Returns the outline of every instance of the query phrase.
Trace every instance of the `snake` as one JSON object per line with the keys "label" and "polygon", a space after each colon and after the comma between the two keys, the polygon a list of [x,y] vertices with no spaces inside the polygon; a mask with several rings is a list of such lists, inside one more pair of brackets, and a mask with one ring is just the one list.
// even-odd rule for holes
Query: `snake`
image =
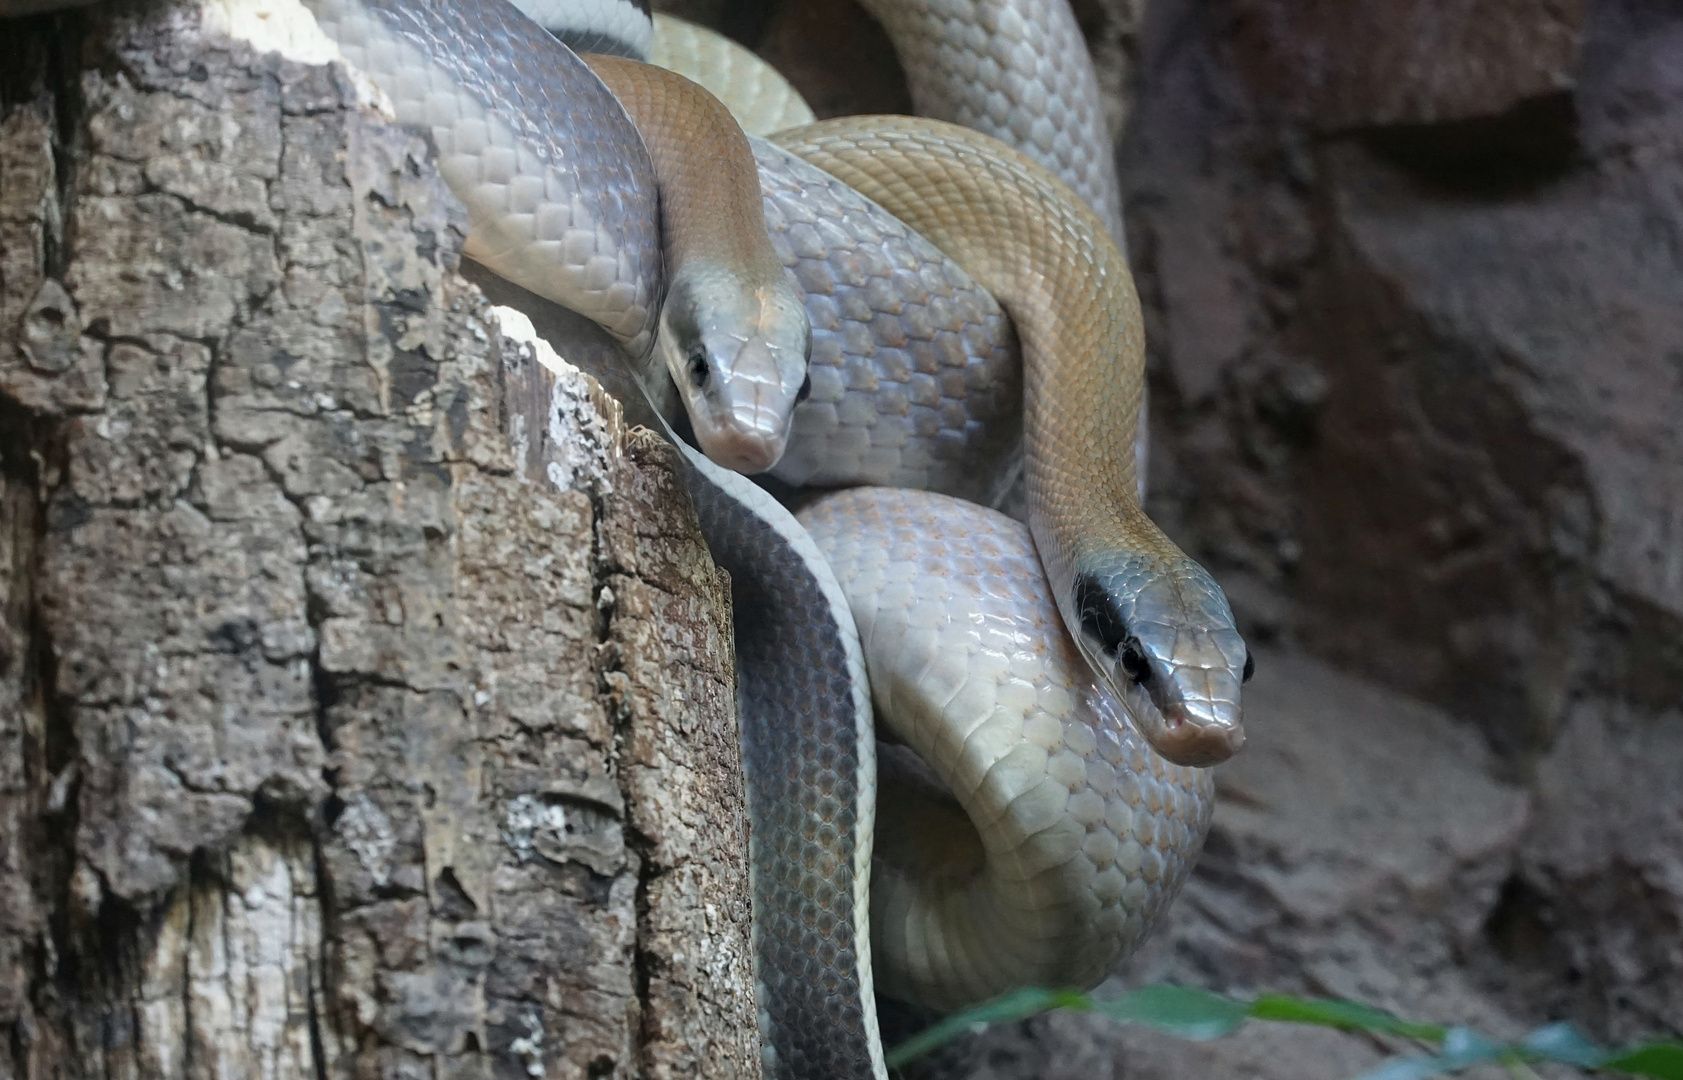
{"label": "snake", "polygon": [[[696,284],[692,324],[663,313],[686,267],[713,267],[705,250],[680,255],[662,229],[661,167],[603,78],[615,65],[582,61],[505,0],[305,0],[347,63],[378,85],[399,120],[427,128],[438,147],[439,172],[470,211],[469,254],[510,279],[592,318],[629,351],[640,378],[718,384],[718,397],[683,397],[698,442],[704,411],[767,436],[757,457],[729,446],[718,461],[677,441],[677,459],[711,548],[733,578],[743,754],[749,785],[756,975],[767,1076],[885,1076],[873,1001],[877,977],[888,994],[946,1009],[1023,982],[1092,983],[1115,967],[1178,888],[1207,826],[1212,789],[1207,769],[1242,741],[1238,689],[1252,666],[1219,586],[1148,521],[1135,496],[1131,443],[1142,372],[1137,297],[1108,225],[1043,166],[982,134],[928,120],[872,118],[825,122],[777,135],[776,143],[902,223],[902,249],[931,244],[969,271],[924,284],[930,298],[956,286],[990,291],[1021,337],[1029,524],[929,492],[854,489],[825,497],[795,515],[729,465],[755,469],[800,432],[777,425],[791,405],[728,406],[734,356],[754,345],[761,384],[792,402],[817,394],[809,373],[780,361],[804,352],[812,322],[772,296],[781,283],[762,253],[727,257],[733,298]],[[883,771],[903,781],[884,800],[908,818],[873,851],[878,749],[872,705],[887,724]]]}

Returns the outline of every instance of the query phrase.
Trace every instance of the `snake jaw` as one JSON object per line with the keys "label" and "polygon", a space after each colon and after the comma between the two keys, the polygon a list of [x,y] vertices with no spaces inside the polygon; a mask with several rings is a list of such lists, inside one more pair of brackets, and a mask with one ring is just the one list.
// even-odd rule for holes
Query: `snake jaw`
{"label": "snake jaw", "polygon": [[1232,612],[1220,588],[1202,567],[1177,552],[1173,557],[1135,556],[1106,573],[1088,572],[1077,575],[1074,592],[1078,644],[1092,666],[1125,705],[1143,737],[1168,761],[1183,766],[1210,766],[1227,759],[1244,745],[1240,688],[1248,670],[1249,653],[1234,624]]}
{"label": "snake jaw", "polygon": [[1168,680],[1153,679],[1147,691],[1157,722],[1144,732],[1156,750],[1173,763],[1190,766],[1211,766],[1227,759],[1243,746],[1245,739],[1239,695],[1240,681],[1228,666],[1207,667],[1188,665],[1176,667]]}

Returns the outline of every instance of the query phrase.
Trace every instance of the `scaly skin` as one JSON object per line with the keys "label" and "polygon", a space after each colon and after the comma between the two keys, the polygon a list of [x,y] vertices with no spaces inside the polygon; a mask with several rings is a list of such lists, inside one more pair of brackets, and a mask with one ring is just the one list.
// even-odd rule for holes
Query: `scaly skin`
{"label": "scaly skin", "polygon": [[812,392],[795,410],[789,450],[770,475],[787,484],[820,488],[869,484],[928,489],[985,503],[1021,430],[1021,358],[1011,324],[992,297],[955,263],[902,222],[821,170],[763,140],[751,140],[760,168],[760,184],[773,246],[804,294],[815,340],[809,364]]}
{"label": "scaly skin", "polygon": [[803,300],[786,278],[767,235],[756,166],[745,135],[722,103],[693,82],[661,68],[617,57],[591,55],[584,58],[626,110],[647,145],[660,189],[662,234],[668,262],[668,289],[657,347],[687,408],[700,448],[719,464],[744,473],[761,472],[775,465],[786,448],[791,417],[805,383],[812,338]]}
{"label": "scaly skin", "polygon": [[749,50],[721,34],[667,14],[655,12],[649,62],[682,75],[707,88],[727,106],[748,135],[760,135],[813,122],[817,118],[802,97],[780,73]]}
{"label": "scaly skin", "polygon": [[1058,176],[1102,218],[1119,244],[1123,242],[1119,187],[1095,69],[1082,34],[1067,0],[861,0],[861,5],[883,25],[903,66],[917,113],[985,132],[1023,152]]}
{"label": "scaly skin", "polygon": [[[1067,0],[861,0],[884,27],[906,73],[918,113],[990,133],[1045,166],[1078,193],[1100,217],[1126,255],[1115,155],[1093,63]],[[765,115],[786,108],[788,85],[767,64],[710,30],[686,28],[683,72],[725,100],[740,117]],[[990,505],[1017,504],[1022,464],[1020,447],[994,485]],[[1137,488],[1142,502],[1147,485],[1148,403],[1142,392],[1135,442]],[[749,131],[777,131],[793,122],[756,128],[743,121]]]}
{"label": "scaly skin", "polygon": [[[438,149],[438,171],[469,210],[472,227],[465,252],[501,276],[596,320],[637,358],[653,345],[662,287],[654,176],[650,161],[622,109],[578,59],[509,5],[470,0],[449,4],[364,3],[359,0],[307,0],[306,6],[345,59],[385,93],[400,121],[429,130]],[[486,70],[485,57],[500,58],[495,70]]]}
{"label": "scaly skin", "polygon": [[890,747],[882,752],[877,802],[882,821],[899,823],[879,830],[871,880],[871,919],[878,988],[890,996],[946,1010],[1026,985],[1089,986],[1101,981],[1139,943],[1185,881],[1209,824],[1214,795],[1210,771],[1172,765],[1148,746],[1066,636],[1025,527],[991,510],[931,493],[863,487],[827,497],[798,515],[845,591],[859,631],[878,723],[925,762],[941,786],[920,783]]}
{"label": "scaly skin", "polygon": [[1024,430],[1029,524],[1066,625],[1094,669],[1129,707],[1146,738],[1171,762],[1211,765],[1231,755],[1243,742],[1240,691],[1250,660],[1220,586],[1158,530],[1138,505],[1132,449],[1145,369],[1138,300],[1125,261],[1099,218],[1043,167],[986,135],[936,121],[896,117],[848,117],[778,134],[773,141],[830,173],[901,218],[958,262],[1001,303],[1016,325],[1024,356]]}

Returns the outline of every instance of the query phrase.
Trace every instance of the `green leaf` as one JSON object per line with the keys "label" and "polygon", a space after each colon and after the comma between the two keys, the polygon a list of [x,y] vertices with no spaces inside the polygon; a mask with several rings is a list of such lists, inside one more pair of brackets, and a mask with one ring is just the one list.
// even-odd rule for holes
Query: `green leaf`
{"label": "green leaf", "polygon": [[1683,1042],[1671,1041],[1656,1041],[1613,1051],[1600,1068],[1640,1076],[1658,1078],[1662,1080],[1683,1080]]}
{"label": "green leaf", "polygon": [[1116,998],[1092,1002],[1095,1011],[1122,1022],[1144,1024],[1191,1040],[1208,1040],[1228,1034],[1242,1025],[1247,1017],[1248,1006],[1244,1003],[1198,988],[1169,985],[1155,985],[1128,992]]}
{"label": "green leaf", "polygon": [[1307,999],[1277,994],[1265,994],[1250,1004],[1249,1016],[1254,1019],[1307,1024],[1393,1035],[1437,1043],[1443,1039],[1447,1029],[1443,1026],[1410,1022],[1382,1010],[1347,1001],[1324,999]]}
{"label": "green leaf", "polygon": [[978,1033],[992,1024],[1017,1020],[1057,1008],[1088,1009],[1092,1003],[1085,995],[1075,992],[1030,988],[1010,993],[950,1015],[935,1025],[890,1049],[885,1055],[886,1064],[891,1068],[907,1064],[966,1034]]}
{"label": "green leaf", "polygon": [[1438,1053],[1387,1060],[1356,1080],[1419,1080],[1459,1072],[1475,1065],[1541,1060],[1662,1080],[1683,1080],[1683,1041],[1655,1041],[1610,1051],[1597,1046],[1570,1024],[1555,1024],[1536,1029],[1514,1044],[1499,1043],[1464,1026],[1448,1027],[1406,1021],[1386,1011],[1346,1001],[1267,994],[1247,1003],[1194,987],[1154,984],[1099,1002],[1075,991],[1027,989],[1011,993],[954,1014],[886,1053],[889,1067],[902,1066],[962,1036],[978,1032],[992,1024],[1014,1021],[1057,1008],[1097,1011],[1117,1021],[1147,1025],[1184,1038],[1202,1040],[1228,1035],[1250,1019],[1297,1023],[1391,1035],[1441,1044]]}

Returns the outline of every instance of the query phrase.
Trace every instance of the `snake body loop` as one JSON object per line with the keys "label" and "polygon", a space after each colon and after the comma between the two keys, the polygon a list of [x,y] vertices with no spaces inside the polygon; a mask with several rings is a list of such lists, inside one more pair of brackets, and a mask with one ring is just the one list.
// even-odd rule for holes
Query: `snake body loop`
{"label": "snake body loop", "polygon": [[885,749],[879,774],[879,813],[884,821],[921,822],[919,829],[885,828],[878,835],[870,889],[879,989],[889,996],[938,1008],[951,1008],[1026,985],[1095,985],[1135,946],[1187,876],[1210,819],[1214,783],[1209,771],[1172,765],[1152,750],[1064,633],[1050,589],[1024,527],[992,510],[928,493],[873,488],[837,493],[800,512],[800,518],[846,591],[859,630],[878,724],[917,756]]}

